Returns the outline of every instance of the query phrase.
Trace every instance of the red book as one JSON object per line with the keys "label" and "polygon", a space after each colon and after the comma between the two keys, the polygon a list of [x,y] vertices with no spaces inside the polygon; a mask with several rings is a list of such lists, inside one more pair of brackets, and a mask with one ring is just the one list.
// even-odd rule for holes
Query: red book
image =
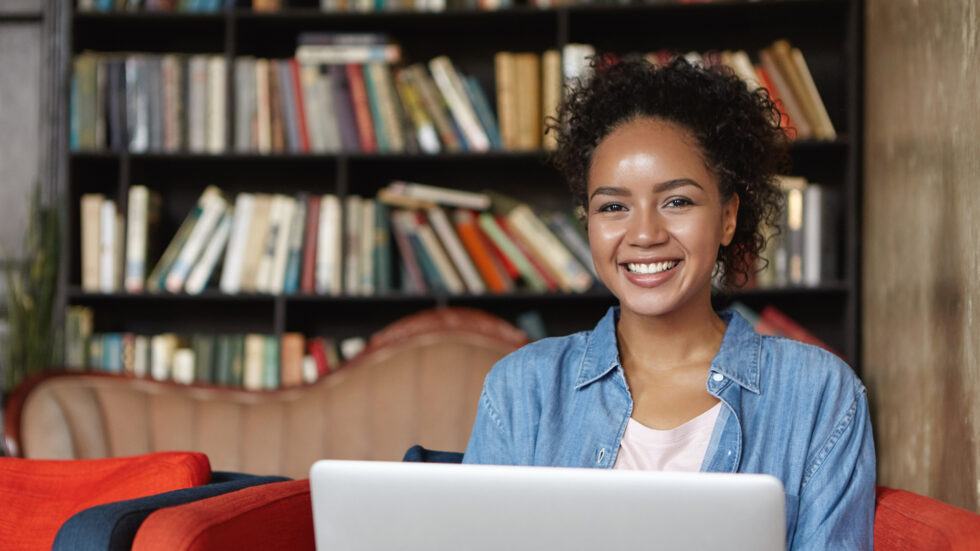
{"label": "red book", "polygon": [[460,239],[487,286],[492,292],[501,293],[509,291],[513,286],[508,275],[496,260],[493,253],[486,244],[486,239],[481,236],[479,227],[476,222],[474,212],[458,208],[454,213],[455,229]]}
{"label": "red book", "polygon": [[289,60],[293,84],[300,138],[301,151],[307,153],[311,151],[310,141],[308,131],[303,94],[303,90],[298,61],[294,57]]}
{"label": "red book", "polygon": [[354,114],[357,128],[360,148],[362,152],[377,152],[377,147],[373,126],[368,98],[363,73],[363,67],[358,64],[348,64],[346,68]]}
{"label": "red book", "polygon": [[325,346],[325,340],[322,336],[309,339],[308,344],[308,351],[316,363],[318,375],[322,377],[328,374],[330,370],[327,360]]}
{"label": "red book", "polygon": [[301,292],[310,294],[315,292],[315,271],[317,243],[319,231],[319,214],[321,197],[318,195],[310,195],[307,206],[306,223],[302,261],[302,270],[300,284]]}
{"label": "red book", "polygon": [[550,272],[545,269],[540,259],[531,251],[529,247],[511,231],[505,219],[499,215],[495,215],[494,217],[498,225],[511,241],[528,260],[534,269],[543,280],[548,290],[553,292],[559,290],[559,286],[557,282]]}
{"label": "red book", "polygon": [[788,112],[785,107],[779,92],[772,81],[771,77],[766,69],[760,65],[755,67],[756,74],[763,86],[768,90],[770,97],[780,113],[780,126],[785,129],[792,128],[796,128],[791,119]]}
{"label": "red book", "polygon": [[757,332],[763,332],[759,330],[760,325],[767,329],[770,327],[775,328],[782,336],[808,344],[814,345],[822,348],[836,355],[846,361],[844,356],[819,339],[779,310],[770,305],[765,307],[761,312],[759,323],[756,328]]}

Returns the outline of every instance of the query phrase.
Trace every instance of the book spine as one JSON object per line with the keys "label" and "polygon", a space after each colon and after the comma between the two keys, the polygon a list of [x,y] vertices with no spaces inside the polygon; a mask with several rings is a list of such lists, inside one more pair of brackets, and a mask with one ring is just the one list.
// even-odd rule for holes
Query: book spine
{"label": "book spine", "polygon": [[440,244],[431,226],[426,221],[423,214],[418,213],[416,231],[422,244],[445,286],[448,292],[455,294],[465,293],[466,288],[455,270],[452,263]]}
{"label": "book spine", "polygon": [[321,153],[327,150],[327,144],[325,124],[326,118],[325,113],[321,110],[323,102],[323,96],[319,93],[317,84],[319,73],[318,67],[312,64],[300,63],[299,68],[304,101],[306,123],[309,135],[310,147],[311,152]]}
{"label": "book spine", "polygon": [[100,290],[101,236],[102,205],[105,199],[102,194],[84,194],[81,199],[80,216],[82,249],[81,253],[82,273],[82,289],[87,292],[96,292]]}
{"label": "book spine", "polygon": [[408,80],[408,72],[400,69],[395,76],[395,85],[404,110],[408,115],[415,129],[417,141],[422,152],[432,154],[439,153],[440,149],[439,138],[434,125],[423,107],[418,93]]}
{"label": "book spine", "polygon": [[283,388],[299,386],[303,383],[303,361],[305,344],[305,340],[303,335],[299,333],[286,333],[282,335],[281,344],[281,360],[282,370],[281,385]]}
{"label": "book spine", "polygon": [[295,198],[288,243],[288,250],[283,285],[283,292],[291,294],[298,292],[301,267],[301,262],[303,254],[303,240],[306,229],[306,217],[310,194],[302,193]]}
{"label": "book spine", "polygon": [[276,251],[280,233],[284,232],[282,213],[285,197],[280,195],[274,195],[271,199],[269,210],[268,225],[265,235],[261,239],[262,249],[258,261],[258,265],[255,282],[255,291],[262,293],[271,293],[271,286],[275,264]]}
{"label": "book spine", "polygon": [[373,295],[375,291],[374,280],[374,274],[376,267],[374,263],[375,227],[375,212],[376,200],[364,198],[361,203],[359,237],[358,247],[360,248],[358,256],[360,260],[358,275],[359,282],[358,287],[361,295]]}
{"label": "book spine", "polygon": [[[293,153],[301,152],[302,148],[296,98],[293,88],[289,59],[269,62],[276,69],[270,69],[270,98],[274,94],[278,101],[270,106],[273,113],[279,112],[282,125],[283,150]],[[273,146],[278,145],[273,140]]]}
{"label": "book spine", "polygon": [[290,249],[290,238],[294,226],[294,222],[298,217],[294,215],[296,204],[295,198],[282,195],[280,208],[278,230],[276,235],[275,248],[270,275],[266,291],[273,294],[279,294],[284,291],[285,275]]}
{"label": "book spine", "polygon": [[249,224],[242,267],[239,280],[239,289],[243,292],[254,292],[259,291],[257,287],[261,261],[265,251],[270,223],[270,217],[273,198],[266,194],[254,194],[251,219]]}
{"label": "book spine", "polygon": [[561,58],[559,50],[546,50],[542,55],[542,77],[541,90],[542,104],[541,109],[543,122],[545,126],[542,130],[542,147],[546,150],[552,151],[558,148],[556,132],[547,132],[547,122],[551,119],[557,120],[558,110],[562,97],[562,79]]}
{"label": "book spine", "polygon": [[247,390],[261,390],[264,385],[264,374],[263,370],[264,360],[264,348],[265,342],[264,335],[258,334],[249,334],[244,336],[244,360],[242,366],[242,386]]}
{"label": "book spine", "polygon": [[302,257],[302,271],[300,289],[303,293],[310,294],[316,292],[316,285],[317,251],[319,247],[320,206],[321,197],[317,195],[309,196],[306,215],[306,223]]}
{"label": "book spine", "polygon": [[255,137],[255,149],[261,154],[269,154],[272,149],[272,132],[270,86],[269,78],[270,70],[270,65],[275,65],[275,60],[257,59],[254,64],[255,74],[256,108]]}
{"label": "book spine", "polygon": [[392,232],[401,260],[410,279],[413,287],[420,294],[426,292],[426,286],[423,274],[413,250],[407,228],[401,222],[401,211],[393,210],[389,214]]}
{"label": "book spine", "polygon": [[487,99],[477,79],[472,76],[466,76],[462,81],[466,94],[474,109],[478,119],[489,139],[491,148],[497,150],[502,149],[502,144],[497,122]]}
{"label": "book spine", "polygon": [[99,259],[99,290],[104,293],[111,293],[116,290],[114,285],[116,234],[116,206],[114,201],[110,199],[103,199],[100,211],[100,236]]}
{"label": "book spine", "polygon": [[300,63],[331,65],[382,63],[398,63],[401,59],[401,50],[397,44],[343,45],[339,44],[323,45],[302,44],[297,47],[295,54]]}
{"label": "book spine", "polygon": [[388,208],[382,203],[376,201],[374,205],[374,242],[373,246],[374,260],[374,288],[377,293],[386,293],[392,290],[392,277],[391,254],[390,231],[388,225]]}
{"label": "book spine", "polygon": [[429,203],[437,203],[479,211],[489,209],[491,205],[491,199],[488,194],[471,192],[408,182],[395,181],[390,184],[385,189],[394,194]]}
{"label": "book spine", "polygon": [[299,64],[294,57],[289,60],[290,73],[292,80],[292,84],[296,107],[296,119],[298,123],[300,137],[301,151],[308,154],[311,150],[311,144],[307,118],[306,117],[306,107],[303,95],[303,91],[300,74]]}
{"label": "book spine", "polygon": [[331,66],[326,69],[329,75],[332,94],[334,115],[338,123],[342,151],[349,152],[359,151],[359,137],[350,88],[345,67],[339,66]]}
{"label": "book spine", "polygon": [[340,295],[342,288],[341,253],[344,223],[339,199],[336,195],[326,194],[321,197],[321,210],[318,231],[316,259],[316,292],[321,294]]}
{"label": "book spine", "polygon": [[280,360],[280,342],[274,335],[263,335],[262,375],[263,374],[262,389],[272,390],[279,388],[282,376]]}
{"label": "book spine", "polygon": [[503,293],[512,289],[512,283],[503,271],[503,268],[496,263],[492,252],[486,247],[476,223],[474,213],[457,208],[454,214],[455,227],[460,239],[474,263],[489,290],[495,293]]}
{"label": "book spine", "polygon": [[382,112],[379,87],[380,83],[377,78],[376,70],[372,69],[373,65],[365,65],[362,69],[362,73],[369,106],[372,123],[378,151],[383,152],[391,151],[391,137],[388,132]]}
{"label": "book spine", "polygon": [[344,243],[345,247],[344,262],[344,291],[350,295],[357,295],[360,291],[360,283],[361,263],[360,252],[361,248],[360,237],[361,219],[363,215],[362,198],[355,195],[346,197],[345,212],[345,236]]}
{"label": "book spine", "polygon": [[208,60],[208,101],[207,106],[208,128],[208,152],[216,154],[225,151],[226,129],[226,70],[224,56],[218,56],[211,56]]}
{"label": "book spine", "polygon": [[548,265],[565,288],[578,292],[584,292],[592,286],[593,280],[592,275],[576,260],[572,254],[564,245],[526,205],[521,205],[512,211],[508,217],[513,223],[514,227],[521,232],[530,248],[536,252]]}
{"label": "book spine", "polygon": [[248,245],[247,239],[254,206],[254,196],[249,193],[240,193],[236,198],[234,209],[234,218],[224,261],[220,282],[220,287],[223,292],[230,294],[237,294],[241,287],[242,272],[246,249]]}
{"label": "book spine", "polygon": [[252,128],[255,108],[254,87],[255,63],[254,59],[250,57],[240,57],[235,60],[235,80],[236,84],[234,89],[235,99],[235,151],[242,153],[252,151]]}
{"label": "book spine", "polygon": [[130,188],[127,208],[128,212],[127,220],[126,254],[124,287],[127,292],[138,293],[142,291],[145,274],[145,270],[147,239],[147,211],[149,207],[149,191],[145,186],[137,185]]}
{"label": "book spine", "polygon": [[358,134],[361,152],[374,152],[378,150],[371,114],[362,65],[349,64],[345,66],[347,77],[350,87],[350,92]]}
{"label": "book spine", "polygon": [[216,187],[207,190],[202,198],[203,206],[200,218],[187,238],[165,280],[165,288],[172,293],[180,292],[190,271],[198,259],[207,241],[212,235],[226,208],[226,204]]}
{"label": "book spine", "polygon": [[423,106],[436,128],[444,146],[450,151],[459,151],[465,149],[447,111],[444,98],[440,94],[424,68],[420,63],[409,67],[405,71],[410,84],[418,91]]}

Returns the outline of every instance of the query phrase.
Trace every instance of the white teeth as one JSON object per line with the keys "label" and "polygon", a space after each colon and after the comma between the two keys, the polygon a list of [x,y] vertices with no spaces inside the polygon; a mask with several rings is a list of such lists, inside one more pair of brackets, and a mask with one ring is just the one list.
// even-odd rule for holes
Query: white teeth
{"label": "white teeth", "polygon": [[667,261],[665,262],[647,264],[635,263],[628,263],[627,266],[628,270],[633,273],[646,274],[653,274],[662,272],[672,268],[677,265],[678,261]]}

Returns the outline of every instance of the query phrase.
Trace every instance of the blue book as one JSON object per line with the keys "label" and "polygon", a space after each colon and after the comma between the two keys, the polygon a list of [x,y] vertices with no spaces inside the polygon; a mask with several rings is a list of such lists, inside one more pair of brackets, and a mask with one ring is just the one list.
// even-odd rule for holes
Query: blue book
{"label": "blue book", "polygon": [[109,333],[104,335],[102,347],[102,354],[103,358],[102,363],[103,370],[113,373],[121,373],[123,370],[123,356],[122,335],[118,333]]}
{"label": "blue book", "polygon": [[408,236],[411,243],[412,248],[426,283],[430,288],[445,292],[449,292],[432,260],[429,256],[418,235],[413,232]]}
{"label": "blue book", "polygon": [[263,388],[268,389],[275,389],[279,387],[281,382],[280,371],[280,344],[278,339],[273,335],[264,335],[263,358]]}
{"label": "blue book", "polygon": [[371,113],[375,136],[379,152],[386,152],[390,151],[390,147],[384,127],[377,89],[378,83],[374,82],[371,76],[371,72],[366,65],[363,68],[363,75]]}
{"label": "blue book", "polygon": [[309,193],[301,192],[295,197],[295,210],[290,225],[286,269],[284,277],[284,293],[293,294],[298,291],[302,264],[303,243],[306,227],[306,218],[309,200]]}
{"label": "blue book", "polygon": [[464,76],[463,81],[464,87],[468,98],[473,106],[481,125],[485,131],[491,143],[491,149],[502,149],[502,142],[495,117],[485,94],[477,79],[472,76]]}

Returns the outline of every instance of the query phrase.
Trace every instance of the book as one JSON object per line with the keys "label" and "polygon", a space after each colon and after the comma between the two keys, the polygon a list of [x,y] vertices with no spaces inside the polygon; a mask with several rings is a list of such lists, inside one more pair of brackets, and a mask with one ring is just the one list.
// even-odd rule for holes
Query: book
{"label": "book", "polygon": [[518,125],[519,125],[516,94],[516,67],[514,53],[502,51],[496,53],[494,57],[494,66],[496,89],[497,110],[502,147],[507,150],[518,150]]}
{"label": "book", "polygon": [[117,228],[116,203],[110,199],[103,199],[99,212],[100,216],[99,265],[99,290],[104,293],[112,293],[118,289],[115,282],[117,248],[122,246],[117,240]]}
{"label": "book", "polygon": [[303,243],[301,258],[300,292],[311,294],[316,291],[316,275],[318,242],[320,221],[320,211],[321,197],[317,195],[310,195],[306,205],[306,214],[304,234],[302,239]]}
{"label": "book", "polygon": [[101,227],[102,213],[102,208],[105,198],[103,194],[84,194],[81,198],[80,211],[81,241],[82,289],[86,292],[98,292],[101,288],[101,280],[100,276],[102,233]]}
{"label": "book", "polygon": [[349,64],[345,66],[350,93],[360,150],[364,152],[376,152],[378,149],[367,91],[362,66],[357,64]]}
{"label": "book", "polygon": [[413,87],[418,93],[423,107],[438,133],[440,140],[448,151],[459,151],[465,149],[460,136],[452,124],[445,100],[439,92],[424,66],[420,64],[414,64],[403,70],[408,86]]}
{"label": "book", "polygon": [[838,244],[840,227],[839,194],[834,190],[820,184],[808,183],[803,193],[803,284],[813,286],[838,280],[838,259],[840,255],[840,248]]}
{"label": "book", "polygon": [[310,197],[308,193],[302,192],[296,195],[294,202],[293,213],[291,218],[287,243],[286,263],[283,278],[282,292],[292,294],[298,291],[299,287],[303,255],[303,242],[304,236],[307,232],[306,218]]}
{"label": "book", "polygon": [[585,236],[576,228],[577,224],[573,222],[570,216],[556,212],[552,212],[543,214],[543,221],[552,231],[566,246],[575,256],[583,266],[584,266],[596,277],[595,267],[593,262],[589,245]]}
{"label": "book", "polygon": [[152,336],[150,340],[151,357],[150,370],[151,377],[156,380],[166,380],[170,378],[172,369],[173,355],[177,347],[177,337],[171,333],[166,333]]}
{"label": "book", "polygon": [[299,64],[295,58],[290,58],[288,62],[292,88],[293,96],[295,103],[295,118],[298,124],[300,140],[300,151],[306,153],[311,152],[310,132],[308,126],[308,121],[306,111],[306,106],[300,74]]}
{"label": "book", "polygon": [[363,208],[362,209],[363,198],[356,195],[348,195],[345,202],[344,215],[345,226],[344,241],[344,249],[345,253],[343,257],[344,275],[343,289],[346,294],[353,295],[359,294],[361,289],[361,238],[360,234],[362,226]]}
{"label": "book", "polygon": [[467,97],[474,109],[480,124],[484,130],[490,142],[490,149],[499,150],[503,148],[497,122],[494,115],[487,98],[477,79],[470,75],[462,77],[462,83]]}
{"label": "book", "polygon": [[547,290],[547,286],[544,280],[517,246],[507,235],[498,223],[493,214],[485,212],[478,215],[479,226],[502,253],[518,270],[522,278],[529,288],[537,292],[543,292]]}
{"label": "book", "polygon": [[361,73],[363,77],[368,106],[375,140],[377,147],[377,151],[382,152],[392,151],[391,139],[392,137],[383,117],[380,94],[380,83],[376,69],[372,71],[372,65],[363,65]]}
{"label": "book", "polygon": [[227,86],[225,60],[223,56],[217,55],[208,57],[208,81],[207,85],[208,97],[206,108],[207,118],[207,151],[211,153],[220,153],[224,151],[226,146],[226,106],[225,102]]}
{"label": "book", "polygon": [[281,352],[280,341],[273,335],[262,335],[262,388],[269,390],[273,390],[280,387],[281,382]]}
{"label": "book", "polygon": [[258,279],[259,265],[265,252],[270,224],[270,217],[273,200],[273,196],[266,194],[254,194],[251,221],[248,230],[239,286],[241,292],[250,293],[259,292]]}
{"label": "book", "polygon": [[255,60],[254,66],[255,110],[255,119],[254,123],[249,124],[249,128],[254,127],[254,136],[252,140],[254,150],[261,154],[269,154],[272,150],[272,105],[270,75],[274,72],[279,75],[279,67],[275,60],[260,59]]}
{"label": "book", "polygon": [[453,218],[456,231],[469,256],[472,260],[487,288],[493,293],[503,293],[513,290],[513,282],[496,259],[494,253],[487,245],[484,237],[480,235],[480,230],[476,221],[476,215],[471,211],[463,209],[454,209]]}
{"label": "book", "polygon": [[233,209],[233,220],[228,239],[219,286],[224,293],[237,294],[241,288],[242,273],[248,241],[249,229],[251,224],[255,200],[252,193],[239,193],[236,197]]}
{"label": "book", "polygon": [[220,193],[215,187],[209,185],[180,226],[147,279],[145,286],[147,292],[159,292],[164,290],[166,277],[177,259],[200,217],[205,207],[213,201],[214,195]]}
{"label": "book", "polygon": [[396,210],[390,210],[389,215],[391,230],[407,278],[403,278],[403,289],[406,283],[410,282],[412,290],[419,294],[425,293],[427,288],[423,272],[413,248],[410,236],[410,231],[402,221],[402,211]]}
{"label": "book", "polygon": [[194,361],[194,373],[193,380],[197,383],[212,383],[216,382],[216,377],[215,362],[217,354],[216,338],[212,335],[196,334],[191,337],[191,349],[193,353]]}
{"label": "book", "polygon": [[290,244],[290,237],[296,221],[296,199],[286,195],[279,196],[280,206],[271,267],[266,285],[265,292],[273,294],[281,294],[284,289],[286,266],[289,258]]}
{"label": "book", "polygon": [[285,225],[287,221],[282,215],[285,208],[285,196],[280,194],[271,195],[269,207],[268,225],[265,233],[255,245],[261,244],[261,252],[257,261],[257,269],[255,279],[255,291],[261,293],[270,293],[276,265],[276,257],[281,233],[285,233]]}
{"label": "book", "polygon": [[377,200],[374,204],[374,222],[373,227],[374,237],[373,241],[374,288],[376,293],[386,293],[392,290],[392,282],[391,241],[390,237],[391,233],[388,220],[388,207]]}
{"label": "book", "polygon": [[559,106],[562,98],[563,81],[561,56],[559,51],[555,49],[544,51],[541,57],[542,72],[541,83],[542,148],[551,151],[557,149],[557,135],[553,132],[546,132],[549,119],[557,120]]}
{"label": "book", "polygon": [[321,205],[317,241],[316,264],[316,292],[322,294],[339,295],[342,290],[342,276],[343,272],[342,261],[342,247],[344,236],[344,223],[340,200],[336,195],[326,194],[321,197]]}
{"label": "book", "polygon": [[329,77],[333,103],[333,112],[336,119],[342,151],[349,152],[358,151],[360,140],[357,123],[355,119],[354,107],[346,69],[342,66],[327,66],[325,69]]}
{"label": "book", "polygon": [[532,53],[519,53],[514,55],[515,73],[515,101],[517,113],[517,128],[516,132],[517,150],[535,150],[540,148],[542,135],[543,121],[541,114],[541,83],[540,60],[539,55]]}
{"label": "book", "polygon": [[490,208],[492,199],[485,193],[472,192],[423,184],[400,181],[393,181],[383,189],[392,194],[425,202],[434,203],[480,211]]}
{"label": "book", "polygon": [[373,295],[375,291],[374,278],[376,267],[374,263],[376,238],[375,233],[375,212],[376,200],[369,198],[362,198],[361,203],[359,225],[357,232],[357,242],[355,246],[359,248],[357,255],[359,260],[357,276],[358,280],[357,287],[359,295]]}
{"label": "book", "polygon": [[281,386],[284,388],[298,386],[303,383],[303,361],[305,345],[305,337],[300,333],[284,333],[281,339]]}
{"label": "book", "polygon": [[416,133],[416,140],[422,152],[430,154],[439,153],[441,149],[439,137],[434,124],[423,106],[421,98],[417,90],[409,81],[408,72],[404,70],[398,70],[395,74],[395,85],[404,110],[410,118]]}
{"label": "book", "polygon": [[248,334],[244,336],[244,353],[242,367],[242,386],[247,390],[263,390],[265,381],[264,364],[265,358],[264,354],[265,340],[265,336],[261,334]]}
{"label": "book", "polygon": [[295,51],[296,59],[301,63],[319,65],[335,65],[380,63],[391,64],[401,62],[401,49],[398,44],[387,43],[383,44],[300,44]]}

